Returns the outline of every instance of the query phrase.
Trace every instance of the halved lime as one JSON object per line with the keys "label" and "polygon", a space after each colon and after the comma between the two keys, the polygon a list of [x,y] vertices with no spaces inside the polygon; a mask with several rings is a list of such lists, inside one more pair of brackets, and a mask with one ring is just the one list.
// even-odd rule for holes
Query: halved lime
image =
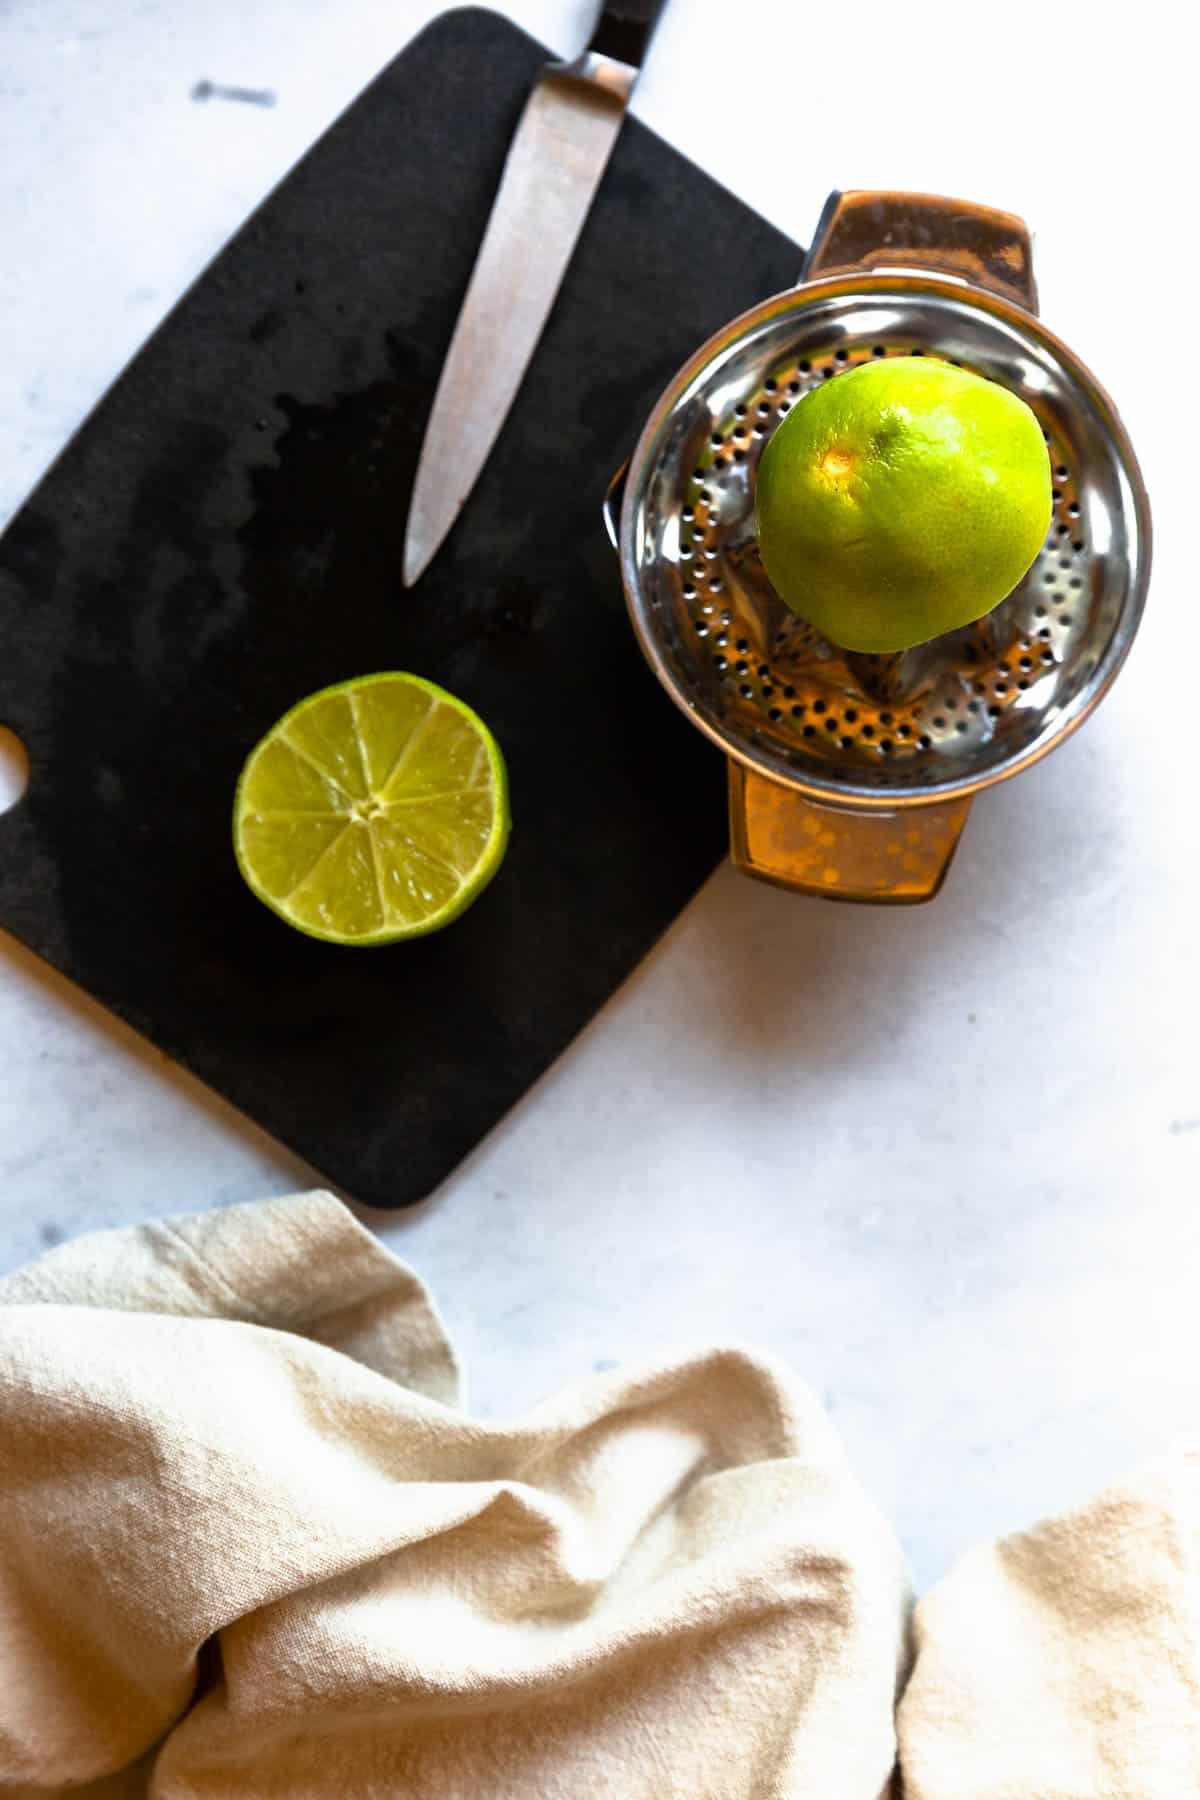
{"label": "halved lime", "polygon": [[462,701],[434,684],[409,673],[381,673],[333,685],[297,703],[250,753],[239,780],[234,807],[234,847],[240,871],[254,894],[293,927],[328,942],[362,946],[383,944],[436,931],[461,914],[494,876],[504,856],[510,827],[506,768],[499,746],[482,720]]}

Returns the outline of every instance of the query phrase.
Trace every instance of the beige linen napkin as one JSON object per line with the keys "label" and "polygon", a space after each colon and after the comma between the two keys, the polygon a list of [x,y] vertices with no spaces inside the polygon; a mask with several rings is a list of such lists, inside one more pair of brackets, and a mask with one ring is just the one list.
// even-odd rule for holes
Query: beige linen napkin
{"label": "beige linen napkin", "polygon": [[1083,1506],[969,1554],[919,1605],[916,1616],[918,1660],[900,1710],[900,1746],[905,1800],[1192,1800],[1200,1794],[1200,1588],[1196,1561],[1200,1540],[1200,1451],[1183,1447]]}
{"label": "beige linen napkin", "polygon": [[433,1800],[878,1800],[893,1767],[893,1700],[905,1659],[906,1583],[894,1534],[859,1490],[819,1406],[776,1365],[734,1349],[671,1357],[634,1372],[588,1380],[511,1426],[474,1422],[457,1410],[455,1363],[422,1285],[327,1195],[316,1194],[79,1240],[0,1284],[0,1793],[146,1793],[168,1800],[402,1796]]}

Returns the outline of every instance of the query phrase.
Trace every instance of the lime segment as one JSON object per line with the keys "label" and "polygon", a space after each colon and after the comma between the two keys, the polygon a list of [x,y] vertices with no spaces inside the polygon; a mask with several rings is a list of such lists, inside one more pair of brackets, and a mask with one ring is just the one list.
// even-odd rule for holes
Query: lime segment
{"label": "lime segment", "polygon": [[340,692],[335,689],[316,695],[308,705],[303,704],[290,715],[284,739],[297,757],[354,799],[365,799],[369,791],[363,752],[351,692]]}
{"label": "lime segment", "polygon": [[261,740],[244,765],[235,800],[234,845],[240,872],[259,899],[300,931],[338,944],[381,944],[434,931],[461,914],[489,882],[503,858],[510,826],[505,765],[498,745],[483,721],[456,697],[417,676],[391,672],[346,682],[302,700]]}

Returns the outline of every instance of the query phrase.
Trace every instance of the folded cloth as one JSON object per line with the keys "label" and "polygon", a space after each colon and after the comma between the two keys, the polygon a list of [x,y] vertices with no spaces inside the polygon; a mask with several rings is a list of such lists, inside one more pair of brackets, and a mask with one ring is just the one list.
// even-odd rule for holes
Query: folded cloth
{"label": "folded cloth", "polygon": [[455,1361],[424,1289],[330,1195],[314,1194],[78,1240],[0,1284],[0,1794],[145,1794],[170,1800],[401,1796],[423,1800],[879,1800],[891,1782],[894,1695],[906,1669],[907,1588],[897,1541],[857,1485],[819,1405],[776,1364],[738,1349],[711,1350],[584,1382],[511,1426],[475,1422],[458,1411]]}
{"label": "folded cloth", "polygon": [[973,1550],[921,1601],[916,1614],[918,1660],[899,1712],[905,1800],[1184,1800],[1200,1794],[1200,1587],[1196,1576],[1200,1540],[1200,1450],[1182,1447],[1075,1510],[999,1542]]}

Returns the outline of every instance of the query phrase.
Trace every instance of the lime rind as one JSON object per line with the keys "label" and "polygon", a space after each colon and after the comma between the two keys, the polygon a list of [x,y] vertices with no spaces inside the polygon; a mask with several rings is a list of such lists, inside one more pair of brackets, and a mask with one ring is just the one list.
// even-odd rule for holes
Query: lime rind
{"label": "lime rind", "polygon": [[295,929],[323,941],[364,948],[437,932],[465,912],[493,878],[505,854],[511,826],[506,765],[497,742],[482,720],[464,702],[430,681],[401,672],[387,672],[337,684],[299,701],[252,750],[239,779],[234,808],[234,847],[240,871],[254,895]]}
{"label": "lime rind", "polygon": [[1053,506],[1050,460],[1039,419],[1021,397],[994,381],[936,359],[913,355],[860,363],[801,397],[769,438],[758,467],[755,494],[760,555],[773,586],[785,604],[843,650],[893,654],[972,623],[1001,603],[1026,577],[1045,541]]}

